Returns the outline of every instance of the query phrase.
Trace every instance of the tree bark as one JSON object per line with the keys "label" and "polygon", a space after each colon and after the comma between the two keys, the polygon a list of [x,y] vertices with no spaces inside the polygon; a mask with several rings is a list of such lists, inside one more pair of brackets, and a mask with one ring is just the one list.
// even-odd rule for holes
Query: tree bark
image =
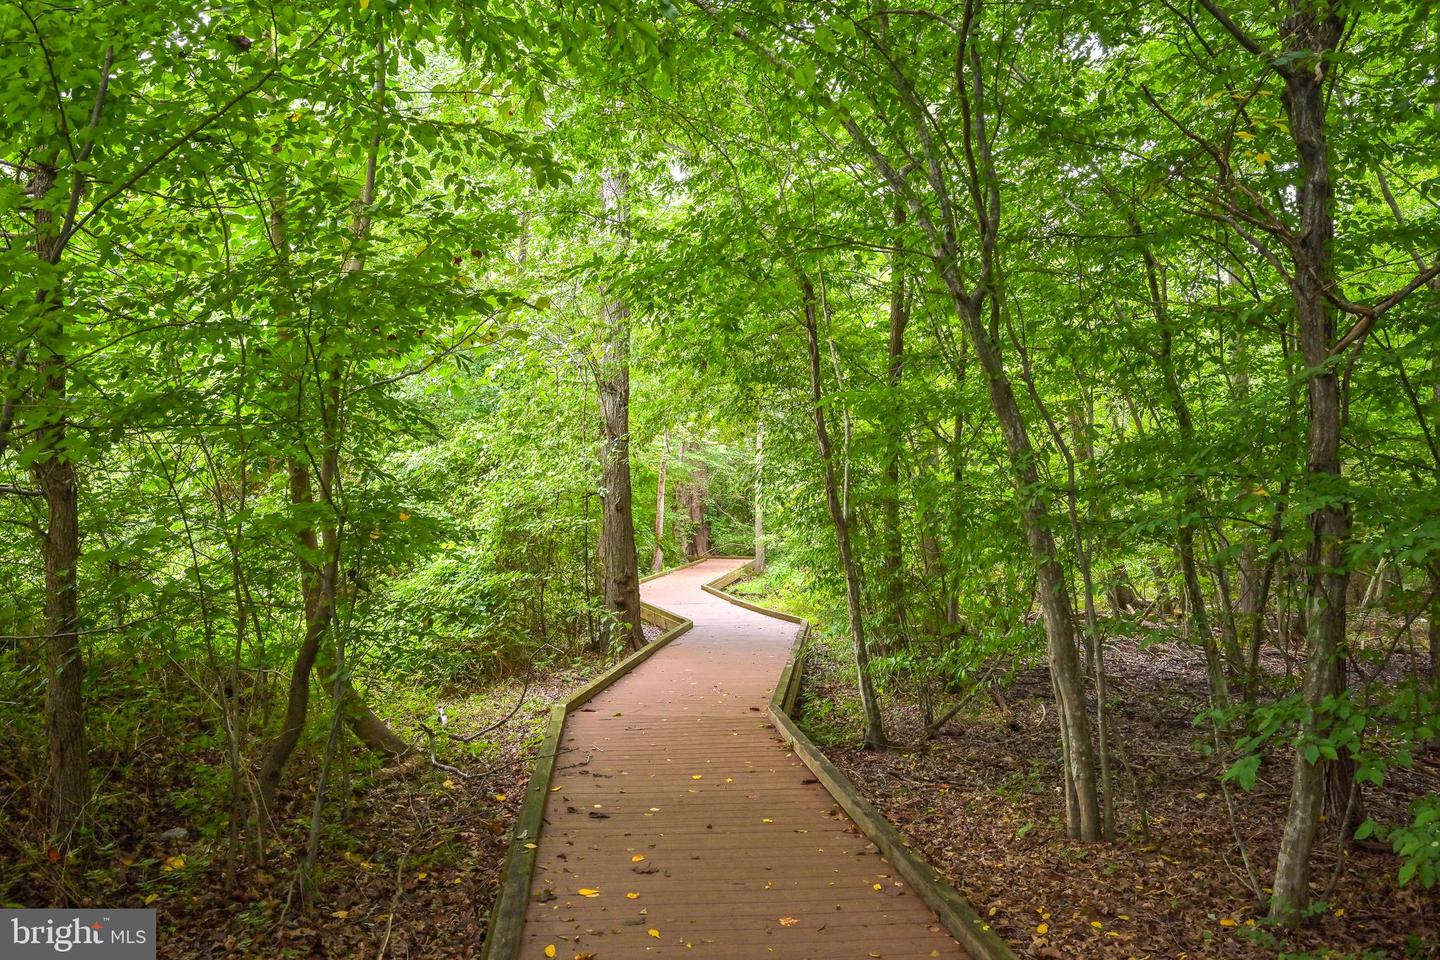
{"label": "tree bark", "polygon": [[[1199,486],[1194,477],[1186,476],[1181,516],[1177,526],[1177,550],[1185,593],[1187,617],[1193,637],[1200,642],[1204,654],[1211,706],[1221,709],[1227,707],[1230,701],[1227,678],[1220,650],[1213,631],[1195,557],[1195,536],[1196,519],[1204,507]],[[1174,333],[1168,308],[1168,296],[1163,269],[1148,247],[1143,250],[1147,283],[1159,335],[1158,359],[1166,396],[1176,421],[1178,435],[1183,449],[1195,450],[1196,442],[1193,420],[1175,366],[1173,354]],[[1132,217],[1129,224],[1133,234],[1140,235],[1139,225]]]}
{"label": "tree bark", "polygon": [[[1307,391],[1309,418],[1306,471],[1313,486],[1339,493],[1341,416],[1340,382],[1330,361],[1336,323],[1324,295],[1334,284],[1331,249],[1334,234],[1333,207],[1326,128],[1328,63],[1318,55],[1334,50],[1342,34],[1342,19],[1307,6],[1288,18],[1282,30],[1289,51],[1316,56],[1313,67],[1308,60],[1285,73],[1285,104],[1302,174],[1299,190],[1300,225],[1293,284],[1302,355],[1309,372]],[[1310,858],[1323,803],[1325,763],[1306,759],[1305,748],[1320,732],[1319,712],[1322,701],[1335,690],[1346,625],[1347,547],[1350,525],[1349,504],[1330,497],[1308,515],[1306,634],[1308,652],[1303,688],[1305,709],[1297,743],[1289,805],[1277,863],[1271,906],[1271,916],[1296,925],[1310,902]]]}
{"label": "tree bark", "polygon": [[823,471],[827,506],[831,518],[846,586],[847,608],[857,672],[858,687],[865,719],[865,748],[880,749],[888,744],[874,688],[863,617],[862,594],[859,570],[852,551],[850,522],[842,504],[834,462],[834,454],[824,412],[822,378],[815,291],[807,275],[800,278],[803,298],[804,322],[807,340],[812,413]]}
{"label": "tree bark", "polygon": [[[645,642],[640,617],[639,580],[634,529],[629,439],[629,313],[627,304],[607,291],[603,294],[602,313],[606,339],[597,374],[597,389],[601,418],[602,492],[602,579],[604,608],[608,615],[601,625],[601,643],[607,646],[616,641],[637,648]],[[624,172],[608,172],[601,180],[601,202],[617,243],[623,236],[624,206],[627,178]]]}
{"label": "tree bark", "polygon": [[687,499],[688,513],[691,524],[691,534],[687,559],[694,560],[707,556],[712,550],[711,533],[707,515],[709,495],[708,464],[704,457],[704,442],[698,439],[692,445],[693,465]]}
{"label": "tree bark", "polygon": [[1037,576],[1037,586],[1045,625],[1049,665],[1053,676],[1067,764],[1075,798],[1072,832],[1081,840],[1098,840],[1102,835],[1102,820],[1096,780],[1096,765],[1067,579],[1058,558],[1046,506],[1036,491],[1039,483],[1035,456],[1026,425],[998,350],[954,268],[953,263],[942,270],[946,284],[984,374],[991,403],[1004,436],[1028,546]]}
{"label": "tree bark", "polygon": [[756,573],[763,573],[766,568],[766,546],[763,521],[763,478],[764,456],[764,419],[757,420],[755,446],[754,524],[754,569]]}
{"label": "tree bark", "polygon": [[[908,638],[908,622],[900,507],[900,471],[904,439],[902,431],[903,416],[889,418],[881,496],[882,529],[881,534],[883,589],[891,643],[904,646]],[[904,204],[896,200],[892,217],[896,235],[890,265],[890,299],[886,383],[891,409],[901,408],[900,390],[904,367],[904,341],[909,315],[903,259],[903,239],[899,230],[906,222]]]}
{"label": "tree bark", "polygon": [[[40,388],[39,417],[31,442],[38,450],[30,472],[46,506],[47,517],[40,544],[44,571],[44,593],[46,690],[43,716],[47,742],[46,813],[51,844],[59,851],[68,848],[81,822],[89,791],[83,691],[84,663],[78,630],[79,610],[77,567],[80,556],[78,482],[75,465],[66,447],[67,359],[59,345],[64,342],[63,289],[58,276],[42,284],[33,304],[37,329],[32,338]],[[54,187],[59,173],[51,159],[38,163],[28,190],[37,202],[34,212],[34,253],[48,267],[58,263],[62,253],[64,226],[42,202]]]}
{"label": "tree bark", "polygon": [[651,564],[651,573],[659,573],[664,568],[664,559],[663,540],[665,523],[667,474],[670,444],[670,433],[668,428],[665,428],[662,455],[658,469],[655,526],[655,544]]}

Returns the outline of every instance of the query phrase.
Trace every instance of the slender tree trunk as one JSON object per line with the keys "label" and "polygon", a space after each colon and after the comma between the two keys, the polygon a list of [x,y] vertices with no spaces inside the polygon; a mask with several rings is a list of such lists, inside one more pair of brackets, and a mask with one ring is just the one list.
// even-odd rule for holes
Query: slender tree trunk
{"label": "slender tree trunk", "polygon": [[1037,574],[1037,587],[1045,624],[1049,665],[1053,676],[1067,761],[1075,795],[1075,835],[1082,840],[1098,840],[1103,830],[1096,778],[1096,764],[1068,584],[1057,553],[1045,503],[1036,493],[1039,485],[1035,454],[1010,381],[997,348],[952,265],[943,269],[944,279],[986,379],[988,393],[1005,439],[1028,547]]}
{"label": "slender tree trunk", "polygon": [[[340,558],[339,532],[331,521],[319,535],[312,523],[303,524],[296,536],[305,632],[293,663],[281,728],[264,752],[256,778],[266,820],[273,824],[276,812],[276,795],[282,774],[304,731],[308,713],[310,682],[316,663],[321,660],[334,612],[334,599],[337,594]],[[341,267],[342,277],[362,271],[376,184],[379,148],[383,134],[383,101],[385,93],[384,52],[381,48],[377,65],[375,128],[370,141],[363,182],[351,226],[352,246]],[[322,358],[327,371],[326,401],[322,406],[321,494],[334,516],[333,497],[338,483],[341,405],[339,373],[328,358]],[[376,716],[350,686],[348,677],[337,677],[345,692],[345,717],[359,740],[376,751],[393,755],[404,753],[408,746]],[[305,456],[292,454],[287,464],[290,502],[300,514],[309,514],[315,502],[310,464]],[[285,217],[288,199],[282,192],[273,198],[268,230],[282,279],[288,274],[289,251]],[[296,362],[293,382],[299,414],[303,417],[306,362]],[[342,666],[336,657],[328,657],[324,666],[337,673]],[[294,331],[282,325],[280,337],[294,344]]]}
{"label": "slender tree trunk", "polygon": [[[1206,598],[1200,581],[1195,554],[1195,537],[1196,519],[1204,509],[1201,491],[1195,478],[1186,476],[1182,512],[1177,531],[1177,550],[1185,593],[1187,615],[1192,634],[1201,644],[1205,659],[1208,684],[1212,706],[1224,709],[1229,703],[1228,682],[1219,646],[1209,619]],[[1159,332],[1159,363],[1166,395],[1176,420],[1178,435],[1183,449],[1192,450],[1196,444],[1195,432],[1188,404],[1176,370],[1173,354],[1174,333],[1168,308],[1168,296],[1163,269],[1147,247],[1143,253],[1152,308]],[[1130,225],[1133,232],[1139,233],[1139,225],[1132,218]]]}
{"label": "slender tree trunk", "polygon": [[896,413],[889,421],[881,496],[882,529],[881,533],[883,590],[892,643],[903,646],[908,640],[908,621],[900,505],[900,470],[904,441],[900,391],[904,367],[904,338],[909,319],[905,273],[903,239],[899,230],[906,222],[904,205],[897,201],[893,207],[893,225],[897,228],[890,265],[890,302],[886,383],[890,406]]}
{"label": "slender tree trunk", "polygon": [[651,573],[657,573],[664,569],[664,558],[663,541],[665,524],[667,475],[670,444],[670,433],[667,427],[664,433],[662,455],[658,469],[655,526],[655,544],[651,564]]}
{"label": "slender tree trunk", "polygon": [[[632,647],[643,645],[630,464],[629,433],[629,315],[627,303],[605,292],[602,308],[606,342],[597,374],[597,384],[600,408],[603,470],[602,485],[602,573],[604,604],[608,617],[602,624],[601,643],[608,646],[613,640]],[[611,222],[611,231],[617,239],[623,236],[624,207],[627,178],[623,172],[608,172],[601,180],[602,207]]]}
{"label": "slender tree trunk", "polygon": [[[257,776],[260,796],[266,821],[273,824],[276,816],[276,795],[281,776],[303,733],[308,713],[310,679],[331,613],[324,599],[335,592],[327,587],[327,582],[333,583],[336,573],[328,542],[325,559],[319,565],[312,559],[320,553],[320,545],[314,528],[306,524],[297,534],[305,630],[292,667],[284,713],[279,730],[263,756]],[[300,459],[291,459],[289,466],[289,494],[291,505],[303,512],[313,505],[313,495],[308,466]]]}
{"label": "slender tree trunk", "polygon": [[766,547],[763,520],[763,478],[764,456],[764,419],[757,420],[755,446],[754,524],[754,568],[757,573],[763,573],[766,567]]}
{"label": "slender tree trunk", "polygon": [[[1306,758],[1306,748],[1319,733],[1320,703],[1335,690],[1346,630],[1347,543],[1350,526],[1349,504],[1339,500],[1341,412],[1340,383],[1330,357],[1335,331],[1334,317],[1325,300],[1326,289],[1332,286],[1333,190],[1330,178],[1326,124],[1328,64],[1318,60],[1313,70],[1307,65],[1287,71],[1284,100],[1303,178],[1299,188],[1300,226],[1293,285],[1302,356],[1309,373],[1307,385],[1309,420],[1306,472],[1312,485],[1333,495],[1308,515],[1306,631],[1308,653],[1303,685],[1304,711],[1294,763],[1290,800],[1277,863],[1271,906],[1272,917],[1297,924],[1310,901],[1311,852],[1323,804],[1325,763]],[[1288,19],[1284,30],[1290,50],[1308,54],[1334,51],[1344,26],[1338,16],[1307,6]]]}
{"label": "slender tree trunk", "polygon": [[863,616],[860,574],[852,549],[850,523],[841,500],[834,462],[834,455],[824,412],[821,362],[814,286],[807,276],[801,275],[801,282],[808,353],[812,411],[823,470],[827,504],[835,534],[842,570],[846,585],[847,605],[860,696],[865,718],[865,748],[880,749],[888,744],[873,684]]}
{"label": "slender tree trunk", "polygon": [[[88,760],[85,732],[83,691],[84,663],[78,630],[79,610],[77,567],[80,553],[78,481],[75,465],[66,448],[67,358],[64,353],[63,289],[58,278],[42,281],[33,306],[37,329],[31,339],[41,393],[38,419],[30,442],[37,451],[30,472],[46,506],[46,521],[40,545],[44,571],[44,594],[46,691],[43,717],[47,741],[47,782],[46,811],[51,844],[61,852],[71,847],[89,797]],[[41,203],[54,188],[59,173],[51,160],[39,162],[28,189],[37,202],[34,212],[34,253],[42,263],[53,266],[61,259],[63,224]]]}
{"label": "slender tree trunk", "polygon": [[[365,172],[351,225],[352,249],[342,268],[342,277],[363,271],[371,226],[371,210],[375,201],[379,160],[385,125],[385,101],[387,86],[387,51],[383,39],[376,48],[373,128],[367,151]],[[363,697],[354,689],[332,630],[328,638],[328,653],[337,676],[328,689],[341,691],[342,715],[359,741],[375,752],[391,756],[400,756],[409,751],[409,745],[375,714]],[[334,427],[326,446],[327,469],[322,472],[322,495],[333,506],[340,482],[340,446],[342,441],[343,409],[342,374],[338,365],[332,368],[329,400]],[[338,572],[330,584],[331,595],[327,604],[332,620],[336,614],[335,592],[338,588]],[[338,566],[340,560],[339,535],[336,531],[335,559]]]}
{"label": "slender tree trunk", "polygon": [[712,550],[711,533],[707,515],[709,496],[708,464],[704,457],[705,448],[702,440],[697,439],[692,446],[693,464],[687,502],[691,524],[691,534],[689,559],[693,560],[707,556]]}

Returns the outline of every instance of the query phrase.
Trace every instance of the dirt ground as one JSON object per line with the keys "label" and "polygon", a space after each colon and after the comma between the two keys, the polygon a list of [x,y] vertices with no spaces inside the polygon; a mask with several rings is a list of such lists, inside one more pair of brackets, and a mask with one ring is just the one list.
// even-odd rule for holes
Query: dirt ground
{"label": "dirt ground", "polygon": [[[104,776],[97,786],[101,812],[93,857],[69,865],[71,900],[83,904],[154,907],[158,912],[159,957],[191,960],[198,958],[457,958],[479,956],[507,845],[550,706],[605,668],[600,661],[579,663],[534,679],[513,719],[472,747],[443,747],[440,756],[467,776],[432,768],[425,753],[381,768],[335,770],[314,893],[309,907],[302,910],[296,880],[310,818],[319,752],[314,746],[294,759],[283,784],[280,836],[271,838],[263,867],[239,866],[233,887],[224,885],[225,840],[198,828],[196,769],[213,769],[224,762],[222,751],[202,745],[213,722],[197,714],[193,729],[168,732],[189,745],[183,750],[161,749],[161,739],[120,748],[97,736],[92,760]],[[38,906],[55,902],[55,870],[21,823],[0,833],[0,904]],[[513,708],[524,684],[515,678],[438,699],[449,715],[448,729],[462,734],[487,727]],[[35,785],[15,768],[0,766],[0,797],[13,801],[9,811],[23,817]],[[416,724],[395,720],[406,733]],[[161,836],[183,830],[184,838]]]}
{"label": "dirt ground", "polygon": [[[1440,958],[1440,890],[1396,884],[1400,860],[1375,840],[1352,846],[1322,914],[1300,934],[1270,928],[1253,896],[1217,777],[1220,768],[1198,750],[1204,733],[1193,722],[1205,702],[1205,679],[1198,652],[1172,642],[1149,645],[1120,640],[1108,655],[1118,731],[1129,761],[1118,770],[1117,841],[1090,845],[1068,840],[1063,830],[1057,723],[1044,667],[1024,671],[995,698],[978,697],[924,748],[880,753],[857,750],[861,729],[843,645],[817,643],[808,664],[801,703],[825,705],[806,722],[830,743],[826,750],[919,851],[948,876],[1001,936],[1027,957],[1181,958],[1342,957]],[[1263,765],[1253,792],[1234,790],[1238,830],[1261,886],[1268,888],[1286,807],[1290,767],[1287,759]],[[1415,796],[1440,789],[1440,750],[1417,757],[1413,769],[1393,771],[1383,788],[1365,789],[1367,812],[1378,820],[1400,821]],[[923,725],[919,708],[892,695],[885,702],[890,737],[903,744],[920,744]],[[1314,874],[1322,889],[1336,873],[1336,831],[1328,829],[1318,840]],[[1149,838],[1140,829],[1135,778],[1125,767],[1138,771],[1149,813]]]}

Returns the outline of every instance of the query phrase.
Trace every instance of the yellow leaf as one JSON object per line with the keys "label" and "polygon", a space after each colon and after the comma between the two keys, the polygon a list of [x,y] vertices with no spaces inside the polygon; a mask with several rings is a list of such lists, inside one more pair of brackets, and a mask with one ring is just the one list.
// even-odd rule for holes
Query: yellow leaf
{"label": "yellow leaf", "polygon": [[359,5],[361,10],[364,10],[368,8],[370,0],[359,0]]}
{"label": "yellow leaf", "polygon": [[407,521],[410,517],[410,513],[402,511],[399,514],[399,518],[402,522]]}
{"label": "yellow leaf", "polygon": [[773,819],[769,818],[762,818],[761,822],[765,824],[770,824],[774,823]]}
{"label": "yellow leaf", "polygon": [[164,861],[163,872],[168,872],[180,869],[186,865],[183,856],[171,856]]}
{"label": "yellow leaf", "polygon": [[1040,923],[1035,929],[1036,936],[1042,936],[1049,932],[1048,924],[1044,923]]}
{"label": "yellow leaf", "polygon": [[338,919],[346,919],[349,915],[349,910],[337,910],[331,913],[331,916]]}
{"label": "yellow leaf", "polygon": [[493,798],[498,802],[504,802],[506,799],[506,795],[502,793],[496,793]]}
{"label": "yellow leaf", "polygon": [[1333,914],[1336,918],[1340,918],[1344,916],[1345,912],[1343,908],[1340,908],[1335,910]]}
{"label": "yellow leaf", "polygon": [[422,871],[417,874],[417,879],[423,880],[427,878],[428,874]]}
{"label": "yellow leaf", "polygon": [[1254,139],[1254,134],[1247,131],[1237,131],[1236,136],[1241,139],[1248,140]]}
{"label": "yellow leaf", "polygon": [[551,788],[551,792],[558,792],[563,788],[560,786],[554,786]]}
{"label": "yellow leaf", "polygon": [[661,936],[660,932],[656,929],[652,928],[647,931],[648,935],[654,938],[659,939]]}
{"label": "yellow leaf", "polygon": [[638,863],[643,861],[647,858],[642,854],[636,854],[631,857],[632,862]]}
{"label": "yellow leaf", "polygon": [[883,889],[882,884],[878,883],[874,883],[872,886],[875,891],[880,891]]}
{"label": "yellow leaf", "polygon": [[455,789],[456,785],[454,781],[450,778],[446,778],[442,783],[442,786],[444,789],[451,790]]}
{"label": "yellow leaf", "polygon": [[639,898],[640,894],[637,892],[627,892],[626,895],[627,899],[634,900]]}
{"label": "yellow leaf", "polygon": [[791,916],[783,916],[778,918],[778,922],[783,926],[787,927],[796,925],[799,921],[795,918]]}
{"label": "yellow leaf", "polygon": [[1091,921],[1090,925],[1096,929],[1101,929],[1103,926],[1100,921]]}
{"label": "yellow leaf", "polygon": [[1224,917],[1219,920],[1220,925],[1223,927],[1233,927],[1237,926],[1237,921],[1228,917]]}
{"label": "yellow leaf", "polygon": [[1263,152],[1256,153],[1255,157],[1256,161],[1262,166],[1266,165],[1271,159],[1271,155],[1267,152]]}
{"label": "yellow leaf", "polygon": [[544,949],[545,956],[548,958],[552,958],[556,957],[557,952],[555,944],[548,944]]}
{"label": "yellow leaf", "polygon": [[599,896],[600,891],[596,889],[586,888],[581,888],[576,892],[582,896],[591,898]]}
{"label": "yellow leaf", "polygon": [[692,775],[690,779],[699,781],[698,780],[702,779],[703,775]]}
{"label": "yellow leaf", "polygon": [[144,899],[144,904],[149,905],[153,903],[158,899],[158,894],[152,893],[147,895]]}

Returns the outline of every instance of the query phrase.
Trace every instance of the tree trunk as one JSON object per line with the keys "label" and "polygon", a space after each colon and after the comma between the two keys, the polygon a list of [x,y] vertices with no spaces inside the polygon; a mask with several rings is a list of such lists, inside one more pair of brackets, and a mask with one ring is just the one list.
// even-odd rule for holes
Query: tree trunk
{"label": "tree trunk", "polygon": [[827,507],[831,517],[846,586],[847,608],[857,671],[858,687],[865,718],[865,748],[880,749],[888,745],[874,689],[864,626],[860,574],[852,552],[850,523],[841,501],[831,442],[824,412],[820,353],[814,288],[808,277],[801,275],[801,282],[808,353],[812,412],[823,470]]}
{"label": "tree trunk", "polygon": [[[1195,554],[1195,521],[1203,508],[1201,490],[1193,477],[1187,477],[1177,532],[1177,550],[1181,568],[1188,620],[1193,638],[1200,642],[1204,654],[1211,705],[1222,709],[1229,704],[1228,682],[1218,644],[1208,617],[1207,604],[1199,577]],[[1195,431],[1188,404],[1177,374],[1173,354],[1174,333],[1168,308],[1168,293],[1163,269],[1148,247],[1143,250],[1147,283],[1159,335],[1159,363],[1166,395],[1176,420],[1177,431],[1182,447],[1190,451],[1196,447]],[[1135,234],[1140,235],[1139,224],[1132,218],[1129,225]]]}
{"label": "tree trunk", "polygon": [[757,420],[755,447],[754,523],[754,569],[756,573],[763,573],[766,567],[766,546],[764,534],[763,517],[764,418]]}
{"label": "tree trunk", "polygon": [[[311,559],[319,553],[319,543],[313,526],[305,525],[297,535],[305,629],[291,672],[285,710],[279,731],[264,753],[257,775],[261,803],[266,821],[274,824],[276,811],[276,794],[281,776],[303,733],[308,713],[310,678],[331,614],[324,599],[335,592],[326,588],[326,581],[334,582],[335,564],[329,553],[319,566]],[[289,465],[289,492],[291,505],[304,511],[314,503],[308,467],[299,459],[292,459]]]}
{"label": "tree trunk", "polygon": [[651,573],[659,573],[664,568],[664,557],[663,542],[665,522],[667,474],[670,444],[670,433],[667,427],[664,433],[662,455],[658,469],[655,526],[655,544],[651,564]]}
{"label": "tree trunk", "polygon": [[[42,393],[32,443],[39,452],[32,461],[31,475],[46,505],[47,517],[40,544],[44,571],[44,594],[46,691],[43,717],[47,740],[47,774],[46,811],[50,841],[57,850],[67,850],[80,823],[89,797],[87,744],[85,736],[83,689],[84,665],[78,630],[79,610],[77,567],[80,556],[77,473],[66,447],[67,360],[59,345],[64,343],[63,290],[58,276],[42,281],[34,299],[36,368]],[[63,226],[42,202],[55,185],[59,172],[50,160],[39,162],[28,189],[34,198],[34,252],[43,265],[57,265],[62,252]]]}
{"label": "tree trunk", "polygon": [[881,485],[881,534],[883,590],[891,644],[904,646],[908,637],[907,604],[904,574],[900,502],[900,470],[904,439],[902,431],[903,417],[899,412],[902,405],[899,393],[904,369],[904,339],[909,317],[903,259],[903,242],[898,229],[904,225],[906,218],[904,205],[897,201],[893,210],[893,223],[896,228],[895,251],[891,254],[890,271],[891,296],[890,301],[886,382],[890,408],[898,412],[888,420],[883,481]]}
{"label": "tree trunk", "polygon": [[[1303,360],[1309,370],[1307,389],[1309,420],[1306,470],[1312,486],[1339,493],[1341,406],[1339,380],[1330,359],[1335,323],[1324,296],[1332,284],[1333,197],[1326,134],[1326,63],[1318,59],[1313,69],[1306,63],[1285,73],[1285,103],[1304,181],[1299,186],[1300,227],[1293,284]],[[1306,748],[1319,733],[1318,713],[1323,700],[1335,690],[1346,625],[1347,543],[1350,525],[1349,504],[1328,498],[1308,516],[1306,635],[1308,652],[1303,688],[1305,708],[1294,763],[1291,793],[1274,880],[1271,915],[1290,924],[1298,923],[1310,901],[1310,857],[1323,802],[1324,762],[1307,759]],[[1342,33],[1341,19],[1308,7],[1289,18],[1283,31],[1292,52],[1318,53],[1334,50]]]}
{"label": "tree trunk", "polygon": [[[604,292],[602,311],[606,341],[596,378],[601,418],[602,490],[602,575],[604,608],[608,615],[601,625],[601,644],[608,646],[615,642],[637,648],[644,643],[640,614],[639,579],[634,528],[629,442],[629,314],[627,303]],[[601,180],[602,207],[617,239],[623,237],[624,203],[627,179],[623,172],[608,172]]]}
{"label": "tree trunk", "polygon": [[1076,819],[1072,832],[1081,840],[1098,840],[1102,834],[1102,821],[1096,781],[1096,765],[1067,579],[1058,558],[1045,503],[1035,493],[1038,486],[1036,459],[1027,429],[998,350],[952,264],[941,271],[986,379],[988,392],[1005,440],[1028,547],[1037,573],[1037,588],[1044,618],[1049,665],[1053,677],[1069,775],[1073,783]]}
{"label": "tree trunk", "polygon": [[711,533],[707,517],[707,510],[709,497],[708,464],[704,458],[704,443],[697,439],[692,446],[692,451],[695,455],[687,501],[691,530],[687,559],[694,560],[707,556],[712,550]]}

